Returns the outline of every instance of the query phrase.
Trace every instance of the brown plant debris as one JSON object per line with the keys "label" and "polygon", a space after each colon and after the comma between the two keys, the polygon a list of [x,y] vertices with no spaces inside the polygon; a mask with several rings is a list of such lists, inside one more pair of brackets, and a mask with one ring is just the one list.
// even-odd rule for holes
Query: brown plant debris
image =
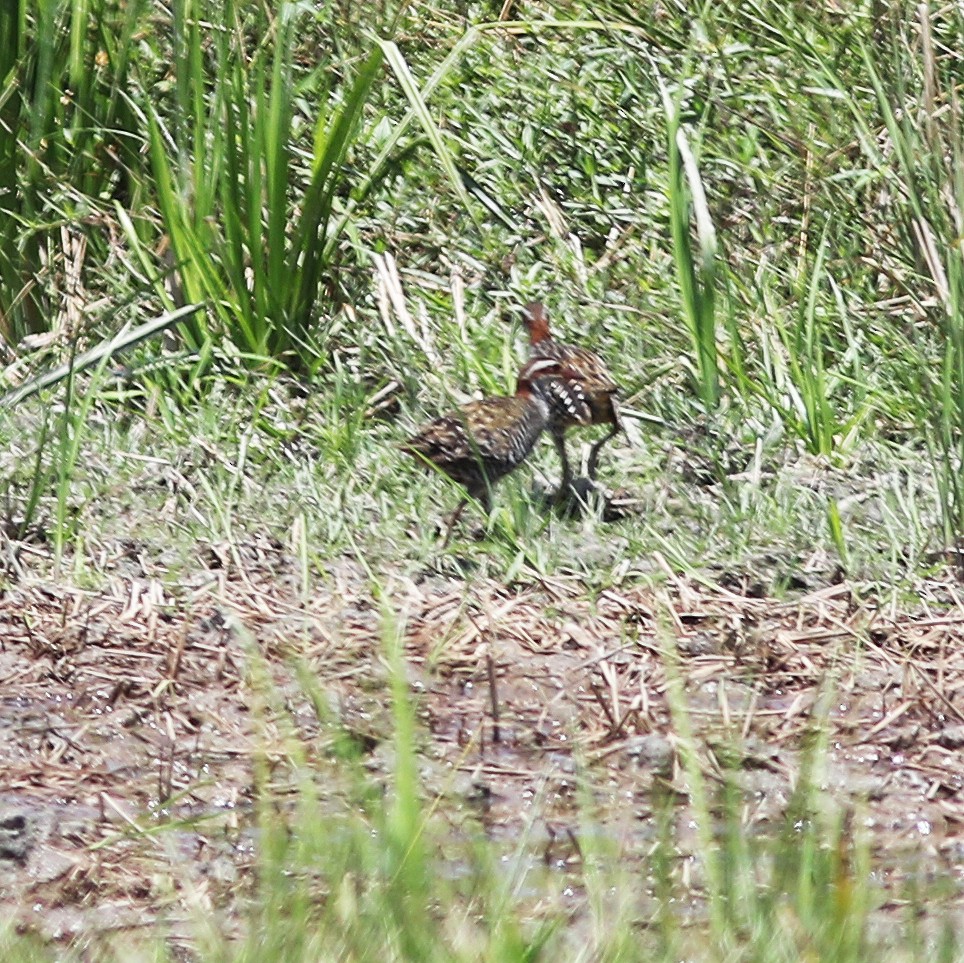
{"label": "brown plant debris", "polygon": [[[898,880],[904,854],[924,854],[932,867],[958,873],[964,815],[964,609],[955,599],[911,615],[884,611],[843,584],[784,601],[748,597],[674,577],[660,589],[627,584],[589,597],[580,582],[559,577],[514,587],[434,578],[394,581],[387,590],[404,643],[406,673],[419,718],[423,790],[450,824],[516,842],[528,826],[534,856],[563,871],[578,863],[586,797],[594,818],[631,858],[645,853],[657,784],[679,801],[681,852],[691,843],[684,828],[688,786],[679,762],[680,737],[666,695],[674,676],[682,682],[697,757],[711,787],[734,777],[745,793],[744,821],[762,832],[785,812],[811,734],[823,723],[829,728],[827,758],[816,774],[828,802],[856,810],[877,854],[894,854],[882,881]],[[267,761],[267,788],[282,801],[292,791],[290,740],[296,738],[310,764],[324,768],[335,734],[347,732],[368,758],[372,779],[391,779],[392,723],[384,622],[360,575],[346,565],[305,601],[269,571],[254,566],[234,581],[219,573],[198,589],[174,596],[158,582],[122,579],[99,593],[35,583],[7,591],[0,600],[0,894],[4,911],[51,938],[148,926],[162,915],[174,938],[188,941],[198,905],[234,906],[239,927],[255,854],[255,757]],[[330,719],[314,710],[297,669],[306,666],[329,707]]]}

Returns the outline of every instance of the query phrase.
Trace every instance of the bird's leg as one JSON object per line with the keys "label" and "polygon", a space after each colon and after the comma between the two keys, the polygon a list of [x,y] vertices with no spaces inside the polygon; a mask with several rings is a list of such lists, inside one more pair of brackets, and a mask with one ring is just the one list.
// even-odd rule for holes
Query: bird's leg
{"label": "bird's leg", "polygon": [[614,423],[609,433],[595,443],[591,449],[587,465],[587,474],[590,480],[594,481],[596,476],[598,456],[601,448],[619,432],[620,428],[619,423]]}
{"label": "bird's leg", "polygon": [[468,504],[468,499],[463,499],[453,513],[449,521],[444,539],[442,545],[442,551],[446,549],[449,543],[456,523],[459,519],[465,508]]}
{"label": "bird's leg", "polygon": [[448,545],[456,523],[472,499],[478,501],[487,516],[491,515],[493,508],[492,494],[490,484],[487,479],[483,479],[483,483],[479,486],[473,485],[467,489],[468,497],[463,498],[451,517],[442,546],[443,551]]}
{"label": "bird's leg", "polygon": [[564,433],[561,431],[553,431],[552,434],[554,444],[558,453],[562,469],[562,478],[559,491],[559,495],[564,495],[569,491],[572,481],[572,474],[564,439]]}
{"label": "bird's leg", "polygon": [[494,507],[492,497],[492,490],[487,480],[485,488],[476,496],[487,516],[491,515]]}

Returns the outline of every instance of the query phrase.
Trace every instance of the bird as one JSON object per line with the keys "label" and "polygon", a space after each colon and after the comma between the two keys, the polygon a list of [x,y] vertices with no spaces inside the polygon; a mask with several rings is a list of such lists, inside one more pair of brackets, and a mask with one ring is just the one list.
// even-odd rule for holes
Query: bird
{"label": "bird", "polygon": [[471,498],[480,502],[487,513],[492,511],[492,488],[498,480],[512,471],[525,460],[548,423],[550,415],[549,385],[548,376],[561,374],[559,363],[549,357],[530,360],[519,372],[515,394],[511,396],[494,396],[471,402],[422,426],[413,436],[399,446],[405,452],[464,486],[466,493],[449,522],[443,547],[447,545],[455,524]]}
{"label": "bird", "polygon": [[617,400],[618,386],[601,358],[589,350],[557,341],[553,338],[544,304],[530,301],[523,309],[523,317],[529,334],[531,358],[553,360],[559,364],[558,376],[546,372],[542,377],[551,382],[543,388],[550,400],[550,415],[548,427],[561,462],[563,475],[560,493],[571,491],[573,478],[564,439],[566,430],[576,425],[610,425],[612,429],[592,446],[587,464],[587,473],[591,482],[595,480],[600,449],[623,428]]}

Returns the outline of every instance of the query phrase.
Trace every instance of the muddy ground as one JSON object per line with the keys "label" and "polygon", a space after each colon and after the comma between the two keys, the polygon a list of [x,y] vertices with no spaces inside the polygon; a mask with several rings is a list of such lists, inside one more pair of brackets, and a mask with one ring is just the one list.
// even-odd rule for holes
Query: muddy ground
{"label": "muddy ground", "polygon": [[[667,697],[667,664],[678,663],[703,771],[711,784],[735,770],[744,791],[743,819],[751,828],[773,825],[785,811],[817,716],[830,720],[826,765],[817,771],[829,802],[852,807],[877,856],[878,880],[898,908],[908,873],[921,869],[960,882],[964,860],[964,608],[951,580],[922,586],[915,613],[904,614],[841,582],[780,601],[685,580],[668,572],[661,588],[624,584],[588,597],[581,583],[559,578],[515,585],[473,584],[432,574],[393,582],[388,591],[404,641],[408,680],[420,724],[423,789],[453,824],[467,821],[514,847],[524,831],[531,858],[565,880],[581,860],[578,784],[590,786],[597,824],[622,855],[640,858],[653,834],[653,782],[671,786],[684,813],[688,792]],[[347,565],[304,601],[279,548],[261,545],[244,550],[230,576],[217,567],[175,594],[122,558],[109,589],[86,591],[27,580],[0,597],[0,901],[21,928],[64,943],[164,924],[176,955],[191,948],[198,909],[216,908],[226,929],[240,931],[256,854],[254,757],[264,751],[282,782],[292,728],[311,756],[324,754],[328,735],[296,677],[296,662],[309,666],[336,717],[360,746],[372,777],[390,779],[392,723],[385,623],[360,574]],[[266,667],[273,697],[255,680]],[[680,859],[691,843],[680,834]]]}

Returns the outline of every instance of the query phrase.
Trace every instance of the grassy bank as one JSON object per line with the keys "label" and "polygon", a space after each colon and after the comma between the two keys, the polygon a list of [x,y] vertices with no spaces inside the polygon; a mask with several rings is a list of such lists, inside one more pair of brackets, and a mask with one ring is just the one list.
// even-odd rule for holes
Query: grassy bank
{"label": "grassy bank", "polygon": [[[72,685],[53,639],[99,599],[139,599],[109,610],[121,626],[140,609],[188,628],[159,648],[168,669],[119,691],[179,747],[200,733],[185,722],[194,691],[174,670],[196,643],[188,611],[232,625],[238,672],[226,700],[245,709],[243,767],[226,778],[249,803],[232,825],[208,797],[198,811],[248,851],[229,884],[193,877],[173,855],[187,811],[147,833],[146,806],[165,808],[169,782],[132,797],[126,841],[149,839],[160,862],[150,886],[110,900],[86,860],[118,839],[85,837],[83,886],[35,895],[41,908],[83,907],[76,930],[31,925],[8,898],[15,926],[90,956],[113,952],[109,924],[86,914],[98,901],[158,907],[143,953],[204,958],[600,958],[762,960],[956,959],[957,875],[953,846],[960,747],[941,733],[958,722],[955,652],[964,446],[964,324],[961,263],[960,12],[933,4],[854,5],[516,4],[260,6],[201,0],[162,6],[90,2],[17,4],[0,13],[0,333],[4,355],[0,472],[6,518],[0,556],[7,599],[26,592],[36,616],[9,622],[10,684]],[[436,528],[460,494],[401,458],[394,446],[417,424],[476,395],[510,392],[523,352],[518,309],[532,298],[546,302],[561,336],[599,351],[622,387],[628,430],[603,453],[602,479],[625,509],[616,523],[594,508],[572,519],[544,507],[560,468],[548,443],[499,488],[491,519],[471,512],[443,552]],[[581,656],[551,670],[580,708],[560,717],[570,775],[564,819],[541,796],[517,798],[492,774],[481,782],[527,815],[499,834],[474,788],[424,773],[461,725],[454,692],[522,685],[530,649],[499,650],[485,633],[512,630],[513,597],[544,612],[529,648]],[[872,736],[885,747],[859,765],[897,773],[907,811],[943,828],[940,845],[868,821],[877,791],[833,783],[838,751]],[[558,790],[560,750],[510,698],[502,710],[522,767]],[[618,825],[622,799],[599,788],[625,779],[625,749],[654,734],[670,760],[639,762],[641,830]],[[772,811],[752,819],[753,738],[789,740]],[[699,625],[720,660],[709,729],[700,651],[679,650],[711,598],[728,612]],[[368,613],[357,688],[349,664],[314,663],[321,638],[336,646],[357,613]],[[727,685],[755,693],[767,713],[790,712],[787,730],[757,729],[755,702],[728,717]],[[498,692],[465,736],[467,758],[498,728]],[[364,738],[345,714],[368,691],[385,711]],[[427,643],[412,642],[439,598],[459,615]],[[118,779],[65,795],[71,805],[123,795]],[[41,596],[50,586],[71,595],[59,630]],[[854,722],[836,705],[864,706],[875,671],[881,703]],[[843,631],[831,650],[806,648],[795,633]],[[47,952],[10,933],[5,959]],[[614,596],[634,599],[612,626],[598,623]],[[61,657],[109,643],[74,635]],[[771,624],[753,600],[792,607]],[[259,599],[281,621],[264,637]],[[951,627],[928,647],[934,619]]]}

